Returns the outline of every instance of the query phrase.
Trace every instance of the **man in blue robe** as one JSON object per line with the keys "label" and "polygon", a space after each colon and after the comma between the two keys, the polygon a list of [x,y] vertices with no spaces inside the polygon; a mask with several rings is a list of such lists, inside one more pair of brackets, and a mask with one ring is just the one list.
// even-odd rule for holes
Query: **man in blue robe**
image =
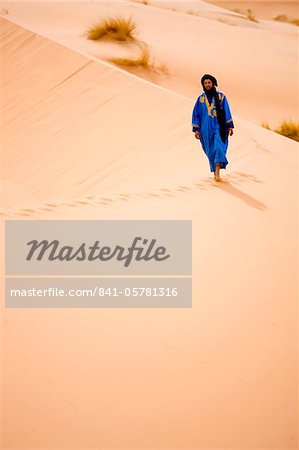
{"label": "man in blue robe", "polygon": [[234,126],[228,102],[226,96],[216,88],[218,84],[216,79],[212,75],[206,74],[201,78],[201,83],[203,87],[203,91],[197,99],[193,109],[192,118],[192,124],[196,139],[200,140],[203,149],[209,160],[210,168],[211,172],[214,172],[214,179],[217,181],[222,181],[220,175],[220,168],[225,169],[228,162],[226,155],[228,144],[228,136],[233,134],[233,130]]}

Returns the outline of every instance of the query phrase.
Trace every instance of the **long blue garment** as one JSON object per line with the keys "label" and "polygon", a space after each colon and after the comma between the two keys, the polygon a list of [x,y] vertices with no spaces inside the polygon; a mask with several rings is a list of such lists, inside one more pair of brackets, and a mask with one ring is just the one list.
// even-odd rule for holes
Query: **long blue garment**
{"label": "long blue garment", "polygon": [[[219,162],[221,168],[225,169],[228,162],[226,156],[228,145],[228,134],[225,143],[222,140],[220,134],[220,127],[218,122],[215,102],[214,97],[210,104],[204,91],[197,99],[193,109],[192,120],[193,132],[198,131],[200,132],[200,141],[203,149],[209,160],[211,173],[216,170],[215,164]],[[221,105],[224,110],[225,114],[227,128],[234,128],[230,108],[226,97],[222,92],[217,91]]]}

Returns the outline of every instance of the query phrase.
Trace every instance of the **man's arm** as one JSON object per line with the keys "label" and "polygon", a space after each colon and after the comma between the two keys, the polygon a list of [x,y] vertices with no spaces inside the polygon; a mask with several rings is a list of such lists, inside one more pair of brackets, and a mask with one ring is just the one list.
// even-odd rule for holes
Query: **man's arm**
{"label": "man's arm", "polygon": [[225,112],[226,122],[226,126],[228,130],[229,135],[231,136],[233,133],[234,124],[233,121],[229,105],[228,101],[225,95],[223,95],[223,99],[222,104],[223,107]]}
{"label": "man's arm", "polygon": [[198,98],[194,106],[192,114],[192,130],[195,134],[195,136],[198,140],[200,137],[200,112],[199,105],[199,101]]}

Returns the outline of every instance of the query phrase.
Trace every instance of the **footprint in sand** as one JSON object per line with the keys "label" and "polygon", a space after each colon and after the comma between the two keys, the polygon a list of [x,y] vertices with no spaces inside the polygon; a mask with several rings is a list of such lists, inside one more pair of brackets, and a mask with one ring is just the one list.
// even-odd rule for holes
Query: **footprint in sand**
{"label": "footprint in sand", "polygon": [[130,195],[128,194],[119,194],[119,197],[121,197],[125,199],[129,199],[130,197]]}
{"label": "footprint in sand", "polygon": [[163,194],[170,197],[174,197],[174,195],[173,191],[169,189],[164,188],[159,190],[163,193],[165,193]]}
{"label": "footprint in sand", "polygon": [[94,203],[104,205],[109,205],[109,203],[104,201],[98,201]]}
{"label": "footprint in sand", "polygon": [[[261,183],[263,182],[256,177],[252,175],[241,172],[235,172],[235,173],[240,180],[241,177],[242,181],[245,181],[245,179],[251,179],[249,180],[256,182]],[[232,177],[236,178],[237,177],[233,174],[229,177],[233,178]]]}
{"label": "footprint in sand", "polygon": [[187,186],[180,186],[176,189],[182,191],[187,191],[191,189]]}
{"label": "footprint in sand", "polygon": [[203,184],[199,183],[195,183],[194,186],[196,186],[196,190],[197,189],[205,190],[205,188]]}

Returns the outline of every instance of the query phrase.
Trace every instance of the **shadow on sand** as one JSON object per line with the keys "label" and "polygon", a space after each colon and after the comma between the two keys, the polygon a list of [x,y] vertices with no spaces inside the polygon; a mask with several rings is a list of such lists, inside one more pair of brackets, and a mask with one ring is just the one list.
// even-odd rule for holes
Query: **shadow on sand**
{"label": "shadow on sand", "polygon": [[[263,203],[257,200],[251,196],[243,192],[239,189],[237,188],[228,181],[226,180],[221,181],[223,182],[218,182],[216,186],[229,194],[230,194],[242,200],[247,204],[252,207],[263,211],[267,209],[266,205]],[[216,182],[212,182],[216,184]]]}

